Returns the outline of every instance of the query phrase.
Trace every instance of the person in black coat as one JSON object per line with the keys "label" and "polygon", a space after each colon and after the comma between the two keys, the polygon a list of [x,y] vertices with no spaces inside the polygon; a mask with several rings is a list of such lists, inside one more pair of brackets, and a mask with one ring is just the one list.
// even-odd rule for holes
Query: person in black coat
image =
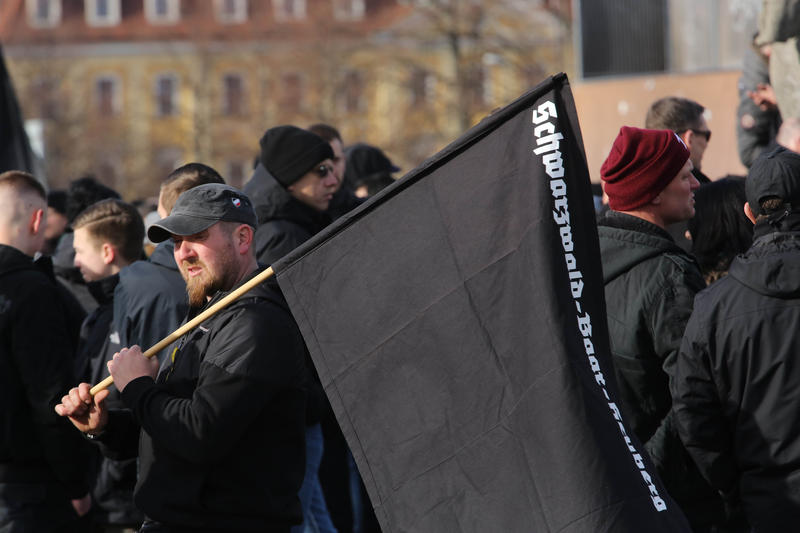
{"label": "person in black coat", "polygon": [[[302,518],[297,493],[303,480],[305,344],[276,283],[264,282],[183,336],[166,364],[161,368],[156,357],[147,360],[138,346],[121,349],[108,366],[127,412],[106,410],[107,389],[92,397],[86,382],[70,390],[55,409],[102,446],[106,453],[119,457],[135,453],[139,441],[139,472],[134,501],[147,518],[139,531],[153,533],[184,531],[266,532],[285,533]],[[148,237],[155,243],[171,238],[175,244],[175,259],[187,284],[191,319],[261,272],[252,246],[257,218],[249,199],[241,191],[221,184],[205,184],[186,191],[179,198],[170,215],[148,228]]]}
{"label": "person in black coat", "polygon": [[754,532],[795,531],[800,520],[800,399],[796,387],[800,379],[800,337],[796,334],[800,320],[800,208],[800,155],[781,147],[760,155],[752,165],[747,179],[745,212],[754,225],[754,241],[748,251],[734,259],[726,276],[698,294],[677,359],[671,387],[677,430],[704,476],[734,506],[741,501]]}
{"label": "person in black coat", "polygon": [[53,412],[53,407],[71,384],[74,353],[69,349],[72,343],[55,279],[38,268],[31,258],[44,241],[46,199],[43,187],[29,174],[17,171],[0,174],[0,389],[4,402],[0,415],[0,531],[79,531],[78,516],[88,513],[91,502],[85,477],[88,461],[86,445],[81,436]]}
{"label": "person in black coat", "polygon": [[[331,222],[331,218],[327,210],[339,183],[333,169],[333,152],[328,142],[311,132],[292,126],[279,126],[266,131],[261,140],[260,161],[251,180],[246,184],[244,190],[252,197],[259,220],[259,227],[256,233],[256,244],[259,261],[265,264],[271,264],[307,240]],[[306,362],[309,369],[308,390],[308,406],[306,416],[306,473],[300,496],[305,521],[315,526],[320,533],[335,533],[336,529],[332,522],[318,477],[318,473],[324,449],[321,420],[327,409],[326,398],[310,357],[306,351]],[[297,527],[294,532],[301,532],[303,528]]]}
{"label": "person in black coat", "polygon": [[620,394],[620,407],[627,423],[650,455],[665,486],[684,512],[693,528],[701,531],[724,522],[725,518],[722,501],[703,479],[682,445],[674,425],[669,387],[675,360],[687,320],[691,314],[694,295],[706,285],[693,258],[677,246],[665,228],[668,224],[687,220],[694,215],[694,192],[700,185],[692,173],[688,149],[673,132],[666,130],[647,130],[623,126],[601,170],[610,209],[598,223],[598,228],[612,360]]}
{"label": "person in black coat", "polygon": [[[73,221],[73,241],[75,249],[75,263],[98,305],[83,323],[80,346],[76,360],[75,371],[76,382],[96,383],[109,376],[106,364],[121,347],[119,335],[112,329],[115,294],[121,283],[121,276],[129,266],[141,256],[144,236],[144,225],[140,215],[134,206],[114,199],[108,199],[93,204],[80,213]],[[136,480],[136,459],[116,460],[104,458],[98,449],[94,451],[91,473],[92,496],[94,503],[91,513],[92,521],[102,527],[134,527],[141,523],[143,517],[133,504],[133,490]],[[109,408],[122,408],[118,393],[115,389],[106,401]]]}

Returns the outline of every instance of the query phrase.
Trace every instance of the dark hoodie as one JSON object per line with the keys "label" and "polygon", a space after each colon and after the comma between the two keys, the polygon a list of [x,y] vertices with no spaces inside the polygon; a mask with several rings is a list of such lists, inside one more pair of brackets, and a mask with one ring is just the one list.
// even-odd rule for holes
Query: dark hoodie
{"label": "dark hoodie", "polygon": [[0,244],[0,393],[4,399],[0,415],[0,483],[29,483],[52,488],[42,490],[42,498],[48,489],[66,501],[83,496],[88,492],[85,475],[88,452],[86,443],[67,420],[56,415],[54,407],[71,387],[75,385],[72,373],[74,354],[69,347],[73,344],[67,331],[66,312],[54,280],[35,266],[31,258],[13,247]]}
{"label": "dark hoodie", "polygon": [[697,295],[694,312],[688,325],[676,366],[676,379],[671,387],[675,401],[676,424],[687,448],[705,476],[716,489],[732,496],[739,494],[754,531],[794,531],[800,521],[800,348],[800,231],[800,224],[795,220],[790,231],[777,232],[764,221],[756,225],[754,245],[744,254],[733,260],[728,275]]}
{"label": "dark hoodie", "polygon": [[[188,311],[188,300],[184,281],[175,262],[173,254],[174,247],[171,241],[164,241],[157,246],[149,259],[135,262],[120,270],[120,282],[115,289],[114,298],[112,333],[116,333],[121,346],[128,347],[136,343],[145,351],[178,328]],[[163,365],[171,351],[171,347],[167,347],[158,354],[159,360]]]}
{"label": "dark hoodie", "polygon": [[722,502],[702,478],[680,442],[672,415],[669,383],[686,324],[691,313],[694,295],[706,286],[694,259],[677,246],[665,230],[640,218],[610,210],[598,223],[609,332],[614,368],[621,399],[621,408],[628,424],[647,450],[671,496],[677,501],[693,526],[718,523],[723,519]]}

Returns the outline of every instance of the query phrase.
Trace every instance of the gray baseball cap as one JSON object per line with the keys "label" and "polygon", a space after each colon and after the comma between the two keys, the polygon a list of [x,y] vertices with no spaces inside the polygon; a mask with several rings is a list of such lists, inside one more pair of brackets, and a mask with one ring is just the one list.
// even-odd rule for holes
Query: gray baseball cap
{"label": "gray baseball cap", "polygon": [[149,227],[147,234],[152,242],[157,243],[167,240],[173,234],[183,236],[193,235],[207,229],[217,222],[222,221],[239,222],[257,228],[257,217],[251,201],[242,191],[227,185],[215,183],[198,186],[183,192],[178,198],[169,216],[158,221]]}

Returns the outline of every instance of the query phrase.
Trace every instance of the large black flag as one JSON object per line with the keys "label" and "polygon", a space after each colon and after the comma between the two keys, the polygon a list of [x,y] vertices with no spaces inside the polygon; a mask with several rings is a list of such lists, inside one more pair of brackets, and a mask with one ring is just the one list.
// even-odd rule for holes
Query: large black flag
{"label": "large black flag", "polygon": [[0,172],[11,170],[33,171],[34,165],[34,159],[27,135],[24,129],[21,114],[12,83],[3,58],[2,49],[0,47]]}
{"label": "large black flag", "polygon": [[635,439],[630,438],[616,406],[609,352],[598,241],[588,175],[574,105],[565,74],[552,78],[470,130],[463,137],[350,215],[274,265],[279,281],[304,336],[328,396],[362,474],[382,528],[387,532],[504,532],[689,531],[683,515],[667,494]]}

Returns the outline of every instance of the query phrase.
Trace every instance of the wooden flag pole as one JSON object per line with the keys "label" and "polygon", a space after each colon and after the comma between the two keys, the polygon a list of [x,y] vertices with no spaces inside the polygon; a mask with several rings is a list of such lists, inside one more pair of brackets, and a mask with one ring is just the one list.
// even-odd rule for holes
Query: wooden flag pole
{"label": "wooden flag pole", "polygon": [[[143,355],[148,358],[153,356],[191,330],[214,315],[240,297],[255,287],[269,278],[274,274],[272,267],[269,267],[254,277],[188,322],[163,339],[146,351]],[[90,395],[94,395],[110,386],[113,382],[112,376],[109,376],[90,389]]]}

